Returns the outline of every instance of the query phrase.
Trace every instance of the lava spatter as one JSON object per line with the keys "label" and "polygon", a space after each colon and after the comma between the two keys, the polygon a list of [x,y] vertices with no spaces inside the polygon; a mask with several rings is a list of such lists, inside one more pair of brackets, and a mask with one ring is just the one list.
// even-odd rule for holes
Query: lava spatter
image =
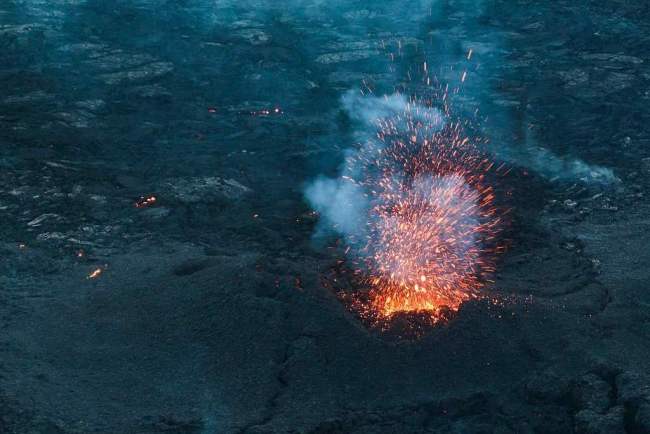
{"label": "lava spatter", "polygon": [[496,171],[494,165],[464,133],[460,123],[453,122],[436,110],[424,108],[419,101],[411,100],[403,110],[387,118],[377,119],[377,135],[347,162],[349,173],[357,174],[344,179],[364,191],[369,203],[364,239],[353,241],[357,276],[362,276],[360,284],[368,289],[362,302],[358,297],[352,306],[364,316],[386,320],[398,313],[425,313],[433,323],[447,317],[450,311],[457,311],[463,302],[480,296],[480,292],[494,270],[495,255],[501,250],[498,240],[502,227],[502,214],[495,205],[495,191],[488,181],[488,173]]}

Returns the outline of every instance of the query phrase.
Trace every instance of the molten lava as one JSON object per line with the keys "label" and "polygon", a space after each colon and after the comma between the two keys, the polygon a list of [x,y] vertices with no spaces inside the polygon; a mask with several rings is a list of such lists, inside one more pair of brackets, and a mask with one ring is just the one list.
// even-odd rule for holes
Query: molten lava
{"label": "molten lava", "polygon": [[501,217],[494,204],[495,195],[486,178],[494,166],[464,134],[460,124],[447,121],[438,111],[411,101],[403,112],[389,118],[378,120],[377,138],[364,146],[356,156],[348,160],[349,172],[360,175],[349,180],[365,191],[370,202],[365,237],[359,248],[359,272],[370,287],[367,300],[361,310],[376,317],[387,319],[399,312],[419,313],[426,312],[434,322],[444,316],[444,312],[457,310],[462,303],[477,296],[494,269],[494,256],[500,249],[496,241],[501,225]]}

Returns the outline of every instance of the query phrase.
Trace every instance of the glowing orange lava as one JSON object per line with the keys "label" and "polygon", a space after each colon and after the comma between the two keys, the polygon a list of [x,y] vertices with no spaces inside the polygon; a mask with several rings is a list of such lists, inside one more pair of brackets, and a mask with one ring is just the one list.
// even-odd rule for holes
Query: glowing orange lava
{"label": "glowing orange lava", "polygon": [[358,273],[367,277],[363,280],[371,287],[363,310],[386,320],[398,312],[426,312],[434,322],[443,317],[445,312],[456,311],[463,302],[478,297],[494,268],[494,259],[500,248],[496,240],[501,228],[501,214],[494,205],[495,194],[487,179],[494,166],[469,138],[465,137],[460,124],[434,117],[441,113],[425,107],[419,102],[411,101],[403,112],[389,119],[379,119],[377,137],[347,163],[361,173],[357,179],[348,179],[366,191],[371,204],[369,211],[366,237],[360,249],[361,262]]}

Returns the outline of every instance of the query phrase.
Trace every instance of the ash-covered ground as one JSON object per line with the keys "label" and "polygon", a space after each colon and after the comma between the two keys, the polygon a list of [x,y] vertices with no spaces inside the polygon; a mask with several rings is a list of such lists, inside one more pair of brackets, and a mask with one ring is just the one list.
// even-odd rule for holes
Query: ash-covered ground
{"label": "ash-covered ground", "polygon": [[[421,0],[417,1],[294,0],[283,2],[244,0],[3,0],[0,7],[0,432],[6,433],[635,433],[650,432],[650,201],[646,192],[650,170],[650,9],[646,1]],[[449,322],[429,329],[416,339],[370,330],[341,303],[327,283],[342,256],[333,239],[319,236],[318,221],[304,196],[305,187],[319,175],[335,177],[346,152],[358,139],[354,116],[343,106],[341,96],[366,84],[382,93],[409,86],[410,71],[425,61],[442,82],[469,73],[454,103],[468,114],[481,112],[480,135],[489,138],[488,152],[512,169],[501,182],[512,221],[506,235],[511,246],[498,263],[495,283],[484,290],[494,301],[467,302]]]}

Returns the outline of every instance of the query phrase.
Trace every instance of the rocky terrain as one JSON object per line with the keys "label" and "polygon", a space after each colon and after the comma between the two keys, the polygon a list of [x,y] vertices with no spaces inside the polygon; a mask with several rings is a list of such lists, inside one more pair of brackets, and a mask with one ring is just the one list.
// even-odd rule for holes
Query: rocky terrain
{"label": "rocky terrain", "polygon": [[[7,0],[0,3],[0,370],[0,432],[13,433],[608,433],[650,433],[650,277],[648,176],[650,172],[650,9],[644,1],[423,0],[414,2],[341,0],[325,1]],[[461,70],[469,71],[463,90],[452,98],[469,115],[480,109],[480,133],[490,139],[487,151],[513,169],[502,181],[512,219],[507,236],[511,243],[483,300],[466,303],[449,322],[427,329],[416,339],[369,329],[348,311],[326,283],[341,257],[332,240],[313,237],[318,219],[303,197],[305,184],[320,174],[334,175],[355,138],[353,121],[340,104],[343,93],[369,85],[379,94],[410,86],[407,77],[425,61],[441,80],[457,81]]]}

